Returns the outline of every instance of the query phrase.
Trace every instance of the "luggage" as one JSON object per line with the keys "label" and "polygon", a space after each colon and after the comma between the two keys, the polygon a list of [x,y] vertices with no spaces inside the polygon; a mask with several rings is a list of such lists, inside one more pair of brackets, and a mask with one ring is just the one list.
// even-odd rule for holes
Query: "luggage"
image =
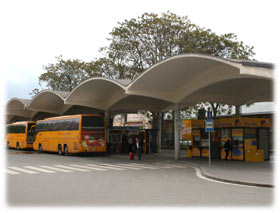
{"label": "luggage", "polygon": [[134,153],[132,152],[129,153],[129,158],[130,160],[134,160]]}

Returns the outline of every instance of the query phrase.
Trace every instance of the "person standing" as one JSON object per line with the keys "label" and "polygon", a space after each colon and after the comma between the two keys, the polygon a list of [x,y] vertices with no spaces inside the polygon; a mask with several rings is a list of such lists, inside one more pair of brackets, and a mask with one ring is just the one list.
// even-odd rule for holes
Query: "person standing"
{"label": "person standing", "polygon": [[136,143],[138,158],[138,160],[141,160],[143,147],[143,141],[141,140],[139,140],[138,136],[136,139]]}
{"label": "person standing", "polygon": [[128,152],[133,152],[132,148],[133,144],[133,140],[131,135],[128,140]]}
{"label": "person standing", "polygon": [[224,149],[226,153],[225,160],[228,160],[228,157],[231,145],[230,144],[230,140],[227,140],[225,144]]}

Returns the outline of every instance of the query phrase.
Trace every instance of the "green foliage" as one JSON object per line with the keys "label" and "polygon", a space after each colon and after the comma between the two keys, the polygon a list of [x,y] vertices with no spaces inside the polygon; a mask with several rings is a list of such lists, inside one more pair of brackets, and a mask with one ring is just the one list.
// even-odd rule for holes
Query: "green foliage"
{"label": "green foliage", "polygon": [[[187,16],[179,16],[171,12],[167,12],[160,15],[153,13],[145,13],[139,17],[121,22],[110,32],[108,40],[110,42],[108,46],[100,48],[103,57],[90,62],[84,62],[78,59],[68,60],[62,59],[62,56],[56,57],[57,63],[48,65],[43,67],[46,72],[39,77],[39,84],[46,84],[47,88],[60,91],[70,91],[80,83],[88,78],[96,76],[100,76],[119,79],[134,79],[147,69],[159,61],[163,60],[168,57],[184,53],[194,53],[207,54],[224,58],[241,59],[247,60],[252,58],[255,54],[252,47],[245,45],[242,41],[238,41],[237,36],[232,33],[218,35],[209,29],[202,28],[192,23]],[[231,112],[233,108],[228,106],[217,103],[198,103],[197,105],[184,111],[182,116],[187,117],[193,116],[202,105],[205,107],[212,107],[215,116],[221,113]]]}
{"label": "green foliage", "polygon": [[28,94],[32,97],[32,98],[38,94],[39,94],[40,90],[41,89],[35,88],[32,90],[33,91]]}
{"label": "green foliage", "polygon": [[[109,63],[106,64],[107,70],[117,70],[119,74],[112,74],[117,78],[125,78],[134,79],[149,67],[157,62],[174,55],[185,53],[194,53],[207,54],[224,58],[241,59],[250,60],[254,55],[253,47],[245,45],[242,41],[238,41],[236,35],[232,33],[217,35],[209,29],[201,28],[190,21],[187,16],[179,16],[173,13],[167,12],[160,15],[152,13],[145,13],[136,19],[134,18],[118,23],[118,26],[113,29],[109,36],[110,45],[99,49]],[[232,111],[232,107],[227,105],[216,103],[198,103],[196,106],[188,108],[182,112],[182,117],[193,117],[202,106],[207,107],[211,107],[215,117],[221,114],[230,114]]]}
{"label": "green foliage", "polygon": [[57,91],[70,91],[83,81],[91,77],[100,76],[103,74],[99,72],[96,72],[94,68],[96,63],[92,62],[86,62],[76,59],[70,60],[72,59],[65,60],[60,56],[55,58],[58,60],[55,64],[49,64],[42,67],[46,72],[42,74],[39,78],[39,83],[41,87],[42,83],[46,84],[47,88]]}
{"label": "green foliage", "polygon": [[113,68],[117,68],[119,73],[118,78],[127,78],[134,79],[146,69],[159,61],[171,56],[183,53],[202,53],[225,58],[244,59],[249,59],[254,55],[253,48],[243,44],[243,42],[237,41],[237,36],[232,33],[217,35],[209,29],[201,28],[190,21],[187,16],[179,16],[173,13],[167,12],[160,15],[152,13],[145,13],[137,19],[124,20],[118,23],[118,27],[115,27],[110,34],[109,41],[111,45],[99,49],[109,61],[108,65]]}

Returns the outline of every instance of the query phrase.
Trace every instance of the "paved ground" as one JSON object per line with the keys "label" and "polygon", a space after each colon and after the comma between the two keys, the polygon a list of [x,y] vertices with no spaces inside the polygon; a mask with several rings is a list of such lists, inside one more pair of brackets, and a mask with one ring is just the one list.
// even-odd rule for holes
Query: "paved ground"
{"label": "paved ground", "polygon": [[[273,195],[274,189],[257,187],[252,187],[216,182],[203,177],[195,167],[191,167],[189,162],[183,159],[179,161],[175,161],[166,154],[160,156],[144,155],[142,161],[130,161],[126,155],[96,156],[59,156],[55,154],[46,153],[40,154],[36,152],[26,152],[10,150],[7,155],[7,203],[11,206],[116,206],[214,206],[270,206],[273,202]],[[217,165],[212,165],[211,168],[220,168],[214,170],[216,171],[222,168]],[[201,161],[201,165],[208,162]]]}
{"label": "paved ground", "polygon": [[[217,159],[215,160],[211,159],[211,165],[209,165],[209,158],[196,158],[194,157],[189,160],[186,156],[186,151],[181,150],[180,154],[180,158],[179,162],[183,163],[187,163],[203,167],[205,172],[211,176],[216,177],[227,180],[235,180],[241,182],[256,183],[261,184],[274,185],[274,172],[275,168],[274,163],[274,157],[272,156],[270,161],[258,162],[248,162],[228,160],[228,161]],[[171,162],[176,162],[174,159],[174,150],[162,150],[162,152],[160,155],[156,154],[152,155],[145,155],[145,161],[162,160],[168,160]],[[125,155],[115,155],[112,157],[127,158]]]}

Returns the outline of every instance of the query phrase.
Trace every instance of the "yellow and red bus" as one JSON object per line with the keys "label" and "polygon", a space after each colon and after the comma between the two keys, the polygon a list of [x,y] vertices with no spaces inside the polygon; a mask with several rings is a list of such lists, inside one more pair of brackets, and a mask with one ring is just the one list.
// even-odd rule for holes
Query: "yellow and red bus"
{"label": "yellow and red bus", "polygon": [[68,155],[73,153],[92,152],[106,152],[106,139],[104,119],[102,115],[75,115],[55,117],[49,118],[42,120],[36,121],[35,136],[35,140],[33,144],[33,149],[41,152],[45,151],[54,152],[58,152],[59,156],[63,154]]}
{"label": "yellow and red bus", "polygon": [[16,148],[17,150],[24,149],[33,148],[33,143],[34,139],[33,135],[32,128],[34,128],[35,122],[29,121],[23,121],[21,122],[17,122],[10,124],[7,125],[6,130],[6,144],[8,149],[12,148]]}

